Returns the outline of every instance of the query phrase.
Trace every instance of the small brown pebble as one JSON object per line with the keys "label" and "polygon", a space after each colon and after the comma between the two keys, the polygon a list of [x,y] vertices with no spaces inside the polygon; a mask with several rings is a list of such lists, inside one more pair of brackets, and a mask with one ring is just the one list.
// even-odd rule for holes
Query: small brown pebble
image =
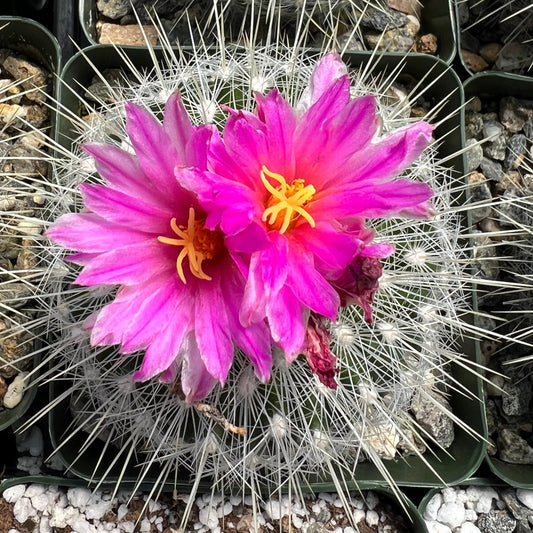
{"label": "small brown pebble", "polygon": [[434,34],[428,33],[430,34],[423,35],[419,37],[415,45],[416,52],[428,54],[436,54],[438,47],[438,42],[437,38]]}
{"label": "small brown pebble", "polygon": [[502,45],[499,43],[488,43],[480,48],[479,55],[489,64],[493,64],[495,63],[502,48]]}
{"label": "small brown pebble", "polygon": [[482,108],[482,104],[481,100],[478,96],[474,96],[466,103],[465,107],[465,111],[472,111],[478,113],[480,112]]}
{"label": "small brown pebble", "polygon": [[[123,26],[107,23],[100,24],[99,41],[102,44],[111,44],[130,45],[145,46],[146,42],[140,27],[136,25],[129,25]],[[157,31],[155,27],[150,25],[144,25],[142,28],[151,46],[155,46],[157,42]]]}
{"label": "small brown pebble", "polygon": [[[479,225],[481,230],[484,232],[488,233],[499,232],[501,229],[498,223],[494,218],[488,217],[480,221]],[[492,238],[495,240],[497,239]]]}
{"label": "small brown pebble", "polygon": [[45,69],[21,57],[11,55],[3,63],[5,70],[11,74],[16,80],[20,80],[23,88],[27,91],[25,95],[30,101],[43,102],[46,97],[45,91],[47,87],[48,75]]}
{"label": "small brown pebble", "polygon": [[420,17],[421,9],[422,5],[419,0],[387,0],[387,5],[394,10],[399,11],[406,14],[415,16]]}
{"label": "small brown pebble", "polygon": [[469,68],[474,72],[479,72],[487,69],[489,65],[482,57],[469,51],[462,49],[461,52],[463,60],[467,67]]}
{"label": "small brown pebble", "polygon": [[472,185],[480,183],[484,183],[487,182],[487,178],[480,172],[478,172],[474,171],[469,174],[468,179],[469,184]]}
{"label": "small brown pebble", "polygon": [[0,403],[3,403],[3,399],[7,391],[7,389],[8,387],[6,382],[2,376],[0,376]]}

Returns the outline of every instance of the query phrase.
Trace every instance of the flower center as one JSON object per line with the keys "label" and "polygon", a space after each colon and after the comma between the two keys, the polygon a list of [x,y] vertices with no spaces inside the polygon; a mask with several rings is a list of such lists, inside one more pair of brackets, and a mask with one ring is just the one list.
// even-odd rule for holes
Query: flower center
{"label": "flower center", "polygon": [[[313,227],[315,227],[315,221],[305,208],[312,199],[316,191],[313,185],[305,185],[304,179],[295,179],[289,185],[283,176],[269,171],[264,165],[261,171],[261,179],[266,189],[271,195],[267,202],[261,219],[268,224],[270,229],[279,231],[282,234],[294,226],[298,218],[301,216]],[[274,188],[267,178],[267,176],[280,184]]]}
{"label": "flower center", "polygon": [[219,253],[223,246],[222,234],[217,231],[213,231],[209,230],[204,227],[204,221],[195,220],[195,210],[191,207],[189,211],[187,226],[177,225],[175,217],[171,219],[170,226],[179,239],[158,236],[158,240],[163,243],[183,247],[178,256],[176,263],[176,269],[181,280],[186,284],[186,280],[183,268],[183,262],[185,258],[188,258],[190,272],[199,279],[209,280],[213,279],[202,270],[202,264],[204,260],[213,258]]}

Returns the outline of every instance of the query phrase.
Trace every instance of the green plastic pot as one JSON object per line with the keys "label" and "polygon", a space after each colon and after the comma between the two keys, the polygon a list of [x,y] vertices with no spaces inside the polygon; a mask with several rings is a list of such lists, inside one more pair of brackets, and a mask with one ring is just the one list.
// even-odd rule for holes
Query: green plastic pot
{"label": "green plastic pot", "polygon": [[[421,0],[422,7],[421,18],[421,34],[432,33],[437,36],[438,42],[438,51],[437,56],[448,64],[451,64],[456,54],[456,28],[453,16],[452,0]],[[80,23],[86,37],[91,44],[98,44],[98,37],[96,28],[96,24],[98,20],[98,14],[96,6],[96,0],[79,0],[79,13]],[[397,55],[404,55],[402,52]]]}
{"label": "green plastic pot", "polygon": [[[459,3],[464,0],[450,0],[453,4],[453,12],[455,23],[454,33],[456,34],[457,51],[457,55],[459,59],[460,63],[468,75],[472,76],[477,75],[467,64],[464,60],[461,52],[462,50],[462,46],[461,27],[459,21]],[[527,79],[531,77],[530,75],[523,75],[511,73],[502,73],[511,76],[521,78],[523,77]],[[483,71],[487,73],[491,72],[496,74],[501,71]],[[520,20],[520,15],[516,16],[516,20]]]}
{"label": "green plastic pot", "polygon": [[[473,474],[485,455],[486,422],[482,405],[482,392],[480,380],[459,365],[454,365],[451,370],[459,382],[475,395],[476,399],[469,399],[457,393],[452,393],[451,402],[454,413],[472,428],[481,438],[477,439],[457,427],[455,441],[448,450],[427,453],[425,458],[436,473],[431,472],[419,457],[408,457],[386,463],[392,477],[399,486],[428,487],[459,483]],[[463,145],[463,92],[461,84],[455,73],[442,60],[426,55],[411,55],[402,60],[402,71],[420,79],[430,71],[430,81],[438,79],[438,83],[431,83],[425,96],[436,103],[445,102],[434,122],[442,121],[434,134],[443,139],[440,149],[442,156],[449,156],[447,163],[462,177],[464,166],[462,155],[452,157]],[[96,45],[86,49],[72,58],[66,65],[62,74],[61,105],[75,113],[79,111],[80,104],[74,93],[66,87],[86,87],[94,73],[88,62],[100,69],[121,67],[128,71],[127,67],[115,48],[107,45]],[[73,435],[59,450],[59,456],[72,473],[86,480],[98,480],[116,457],[116,451],[109,451],[102,462],[98,462],[103,445],[95,442],[78,457],[79,451],[83,448],[84,440],[80,435]],[[69,426],[71,420],[68,409],[68,397],[51,412],[49,420],[50,434],[54,448],[58,448],[64,435],[70,433]],[[359,464],[355,472],[348,472],[347,479],[357,479],[349,484],[353,489],[368,482],[374,486],[385,486],[386,482],[375,467],[368,462]],[[128,58],[138,68],[149,67],[153,64],[147,49],[137,47],[122,47]],[[373,72],[385,71],[389,72],[398,66],[398,56],[391,54],[383,54]],[[372,54],[368,52],[345,54],[344,59],[354,67],[365,64],[371,60]],[[462,349],[471,361],[479,363],[480,357],[477,342],[466,339]],[[69,128],[69,124],[60,118],[58,133],[58,140],[67,146],[74,133]],[[330,480],[309,480],[309,488],[316,491],[335,490]],[[122,462],[118,461],[106,475],[106,481],[115,482],[121,473]],[[52,383],[52,398],[59,398],[67,389],[62,383]],[[138,470],[134,467],[129,467],[125,470],[123,479],[128,482],[136,480]],[[444,135],[453,130],[453,135]],[[152,479],[157,479],[157,471]]]}
{"label": "green plastic pot", "polygon": [[[512,74],[508,74],[496,72],[483,72],[475,75],[467,80],[464,85],[465,97],[466,101],[475,96],[482,98],[501,98],[507,96],[512,96],[516,98],[522,98],[533,99],[533,78]],[[533,465],[521,465],[508,463],[487,454],[486,460],[493,473],[510,485],[523,488],[533,489]]]}
{"label": "green plastic pot", "polygon": [[[60,51],[58,43],[54,36],[45,28],[41,24],[29,19],[18,17],[0,16],[0,48],[8,48],[20,52],[33,61],[44,66],[49,70],[53,77],[52,96],[56,96],[57,75],[60,71]],[[31,383],[20,403],[12,409],[6,409],[0,412],[0,431],[10,426],[24,414],[30,406],[35,396],[37,390]],[[36,355],[33,359],[33,368],[37,367],[40,361],[40,356]],[[52,109],[51,121],[53,130],[55,126],[55,114]],[[34,373],[32,381],[38,376]]]}

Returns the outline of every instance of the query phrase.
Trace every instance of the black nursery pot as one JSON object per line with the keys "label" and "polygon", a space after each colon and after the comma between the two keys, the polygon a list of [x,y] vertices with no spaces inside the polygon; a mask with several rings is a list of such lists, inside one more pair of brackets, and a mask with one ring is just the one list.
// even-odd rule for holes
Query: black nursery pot
{"label": "black nursery pot", "polygon": [[[465,99],[467,101],[476,96],[487,102],[495,102],[504,97],[513,97],[517,99],[526,99],[533,102],[533,78],[517,75],[494,72],[478,73],[467,80],[464,85]],[[522,488],[533,489],[533,464],[511,464],[487,453],[486,461],[494,474],[510,485]],[[514,351],[512,341],[505,341],[505,348],[509,351]],[[520,345],[516,343],[517,356],[510,359],[518,359],[520,355],[524,355],[519,351]],[[531,342],[531,332],[527,338],[521,335],[522,339]],[[498,311],[505,311],[499,305]],[[530,353],[527,347],[526,354]],[[515,299],[514,293],[511,299]],[[509,369],[513,363],[509,363]],[[528,207],[524,207],[524,212]],[[533,413],[530,408],[529,413]]]}
{"label": "black nursery pot", "polygon": [[[468,424],[479,437],[475,437],[456,426],[456,439],[447,451],[437,450],[425,454],[424,461],[419,458],[410,456],[386,463],[391,476],[399,486],[430,487],[458,483],[471,476],[483,459],[485,452],[486,423],[483,410],[480,380],[457,363],[452,368],[453,376],[476,397],[468,398],[456,392],[452,393],[450,400],[454,414]],[[462,156],[450,157],[463,146],[462,87],[456,75],[443,61],[430,56],[413,55],[401,60],[401,71],[418,79],[422,78],[429,73],[432,81],[438,78],[438,83],[430,83],[425,97],[435,103],[445,102],[435,121],[443,120],[434,134],[443,139],[439,149],[443,157],[450,156],[446,163],[462,176],[464,167]],[[123,462],[108,450],[103,460],[98,462],[104,445],[94,442],[85,449],[85,438],[75,433],[58,451],[59,456],[72,473],[88,481],[100,481],[105,472],[105,482],[114,483],[121,477],[123,483],[135,483],[139,469],[128,465],[123,471]],[[80,52],[68,62],[62,74],[61,105],[76,114],[80,112],[80,102],[75,93],[67,88],[87,87],[95,73],[88,62],[98,68],[122,68],[127,72],[128,68],[118,50],[111,46],[97,45]],[[50,434],[55,449],[71,431],[69,427],[72,421],[68,408],[68,398],[65,399],[51,411],[49,421]],[[370,462],[358,464],[355,472],[349,472],[345,478],[355,480],[350,483],[353,488],[364,488],[368,486],[385,486],[387,482]],[[147,49],[124,46],[121,50],[136,68],[151,67],[153,62]],[[389,72],[398,67],[399,58],[392,54],[383,54],[373,72],[385,71]],[[352,68],[367,64],[371,59],[371,52],[345,54],[343,58]],[[58,132],[58,141],[67,146],[75,136],[67,121],[60,117]],[[478,345],[472,341],[465,340],[462,350],[470,361],[479,362]],[[309,488],[314,491],[336,490],[330,480],[322,481],[309,480]],[[52,398],[59,398],[67,389],[60,383],[52,383]],[[178,490],[190,488],[187,481],[178,486]],[[210,484],[207,479],[199,490],[208,488]],[[153,472],[153,481],[157,480],[158,472]],[[455,135],[444,135],[451,131],[455,131]],[[115,465],[107,471],[110,464]]]}
{"label": "black nursery pot", "polygon": [[[55,96],[56,80],[60,70],[60,51],[58,43],[54,36],[40,24],[32,20],[20,17],[0,16],[0,48],[7,48],[20,53],[29,60],[46,68],[52,74],[52,92],[51,96]],[[30,406],[38,389],[32,385],[38,375],[38,371],[33,371],[25,393],[20,403],[11,409],[0,410],[0,430],[7,428],[24,415]],[[42,343],[38,338],[33,345],[35,353],[28,372],[38,367],[41,358],[38,352],[42,347]],[[55,106],[49,102],[51,113],[50,128],[44,132],[52,136],[55,123]]]}
{"label": "black nursery pot", "polygon": [[[448,64],[451,64],[456,54],[456,29],[452,4],[453,0],[421,0],[422,8],[420,21],[421,27],[420,34],[432,33],[437,37],[438,43],[437,57],[438,57]],[[88,41],[92,44],[98,44],[98,38],[96,25],[98,20],[98,13],[96,5],[96,0],[79,0],[79,17],[81,26]],[[403,53],[396,54],[403,56]]]}

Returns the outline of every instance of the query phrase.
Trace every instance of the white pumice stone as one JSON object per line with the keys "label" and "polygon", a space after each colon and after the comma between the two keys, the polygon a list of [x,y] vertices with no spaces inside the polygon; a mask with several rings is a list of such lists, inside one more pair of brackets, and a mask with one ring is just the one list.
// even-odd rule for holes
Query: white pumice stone
{"label": "white pumice stone", "polygon": [[89,519],[101,519],[111,508],[110,502],[100,502],[94,503],[90,502],[87,506],[85,512],[85,516]]}
{"label": "white pumice stone", "polygon": [[451,503],[444,503],[438,512],[437,516],[437,520],[453,529],[454,528],[460,526],[464,521],[465,510],[463,504]]}
{"label": "white pumice stone", "polygon": [[223,506],[221,506],[222,514],[222,516],[226,516],[230,514],[231,513],[233,509],[233,505],[229,502],[225,502]]}
{"label": "white pumice stone", "polygon": [[493,498],[488,495],[482,495],[476,504],[475,509],[476,512],[480,514],[483,513],[488,513],[492,508],[492,499]]}
{"label": "white pumice stone", "polygon": [[126,504],[122,503],[118,508],[117,511],[117,515],[118,521],[121,521],[128,512],[128,508]]}
{"label": "white pumice stone", "polygon": [[472,509],[466,509],[465,512],[465,520],[468,521],[472,522],[476,522],[478,518],[478,514]]}
{"label": "white pumice stone", "polygon": [[204,525],[211,529],[218,525],[218,518],[217,513],[215,507],[207,506],[200,510],[199,515],[199,521]]}
{"label": "white pumice stone", "polygon": [[39,520],[39,525],[38,532],[41,533],[52,533],[52,529],[50,526],[50,521],[49,517],[45,516],[41,516]]}
{"label": "white pumice stone", "polygon": [[28,375],[28,372],[20,372],[9,385],[3,399],[4,406],[9,409],[16,407],[21,401],[24,395],[27,385],[24,378]]}
{"label": "white pumice stone", "polygon": [[49,497],[45,493],[41,493],[30,498],[31,503],[34,509],[40,512],[45,512],[49,506]]}
{"label": "white pumice stone", "polygon": [[379,503],[379,498],[374,492],[370,491],[369,491],[366,496],[365,501],[367,506],[369,510],[373,510]]}
{"label": "white pumice stone", "polygon": [[45,493],[49,496],[52,494],[53,487],[48,487],[48,488],[43,485],[35,484],[31,484],[25,489],[24,496],[31,499],[37,496],[39,496]]}
{"label": "white pumice stone", "polygon": [[265,511],[271,520],[280,520],[283,515],[282,503],[278,500],[269,500],[265,505]]}
{"label": "white pumice stone", "polygon": [[517,489],[516,494],[517,497],[520,502],[527,507],[532,510],[533,510],[533,490],[523,489]]}
{"label": "white pumice stone", "polygon": [[303,519],[298,516],[298,515],[293,514],[291,515],[292,519],[292,525],[297,529],[301,529],[303,525]]}
{"label": "white pumice stone", "polygon": [[425,520],[436,520],[438,511],[443,503],[443,499],[442,495],[439,491],[438,493],[434,494],[427,504],[423,516]]}
{"label": "white pumice stone", "polygon": [[464,522],[460,528],[459,527],[458,533],[481,533],[480,529],[473,523],[471,522]]}
{"label": "white pumice stone", "polygon": [[26,472],[30,475],[40,475],[40,469],[42,462],[42,457],[21,456],[23,457],[18,457],[17,461],[17,465],[18,469]]}
{"label": "white pumice stone", "polygon": [[379,515],[376,511],[372,510],[368,510],[366,513],[366,521],[369,526],[377,526],[379,522]]}
{"label": "white pumice stone", "polygon": [[355,509],[353,512],[353,519],[356,524],[357,524],[363,520],[365,519],[365,515],[366,515],[365,511],[361,509]]}
{"label": "white pumice stone", "polygon": [[32,507],[30,499],[24,497],[20,497],[14,504],[13,509],[13,513],[17,521],[23,523],[31,516],[36,516],[36,512]]}
{"label": "white pumice stone", "polygon": [[426,524],[428,531],[428,533],[452,533],[452,530],[448,526],[436,521],[427,521]]}
{"label": "white pumice stone", "polygon": [[82,487],[76,487],[74,488],[69,488],[67,492],[67,497],[71,505],[79,509],[84,509],[91,500],[92,495],[90,490]]}
{"label": "white pumice stone", "polygon": [[441,490],[442,493],[443,503],[455,503],[457,498],[456,492],[454,488],[450,487],[447,487]]}
{"label": "white pumice stone", "polygon": [[458,503],[462,503],[464,504],[468,499],[466,492],[464,489],[461,489],[456,491],[456,502]]}
{"label": "white pumice stone", "polygon": [[466,493],[468,498],[471,502],[477,502],[479,499],[481,495],[481,487],[471,486],[466,489]]}
{"label": "white pumice stone", "polygon": [[135,525],[133,521],[127,521],[120,523],[120,529],[126,533],[133,533],[135,528]]}
{"label": "white pumice stone", "polygon": [[25,485],[15,485],[4,490],[3,495],[4,499],[9,503],[14,503],[25,495],[26,488]]}

